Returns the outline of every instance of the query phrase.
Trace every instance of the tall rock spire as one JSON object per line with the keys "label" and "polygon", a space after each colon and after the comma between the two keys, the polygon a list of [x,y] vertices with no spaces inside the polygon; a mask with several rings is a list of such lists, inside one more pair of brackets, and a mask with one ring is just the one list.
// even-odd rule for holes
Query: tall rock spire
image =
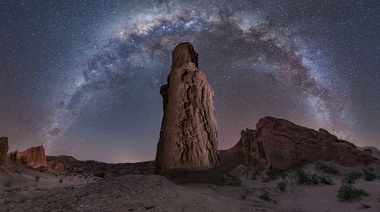
{"label": "tall rock spire", "polygon": [[155,174],[164,175],[170,179],[180,182],[198,182],[221,183],[221,176],[219,166],[217,143],[217,127],[215,117],[212,97],[214,93],[207,81],[206,75],[198,69],[198,55],[191,44],[187,42],[178,44],[173,51],[172,58],[172,65],[167,84],[162,86],[160,92],[163,98],[163,107],[164,113],[158,145],[155,163]]}

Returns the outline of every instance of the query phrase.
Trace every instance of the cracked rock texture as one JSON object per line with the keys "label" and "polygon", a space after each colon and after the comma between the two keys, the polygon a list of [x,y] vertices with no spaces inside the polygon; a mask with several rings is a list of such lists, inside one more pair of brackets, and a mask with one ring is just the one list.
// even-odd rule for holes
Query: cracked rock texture
{"label": "cracked rock texture", "polygon": [[26,151],[21,152],[16,150],[16,151],[10,153],[10,157],[14,162],[27,166],[34,168],[45,167],[47,167],[47,164],[45,152],[43,146],[41,145],[42,146],[28,148]]}
{"label": "cracked rock texture", "polygon": [[287,120],[270,117],[266,117],[259,120],[256,126],[257,130],[246,130],[241,132],[241,138],[237,144],[228,150],[220,151],[221,162],[227,164],[223,168],[226,170],[230,170],[241,164],[246,165],[252,165],[264,170],[279,169],[287,169],[297,165],[305,165],[320,160],[328,161],[332,160],[343,166],[352,166],[365,165],[374,161],[373,156],[356,148],[354,144],[344,140],[339,139],[324,129],[320,129],[319,132],[314,130],[299,126]]}
{"label": "cracked rock texture", "polygon": [[7,153],[9,149],[8,140],[8,138],[6,137],[1,137],[0,140],[0,166],[2,166],[6,164],[7,158]]}
{"label": "cracked rock texture", "polygon": [[171,178],[178,181],[193,182],[214,182],[221,180],[218,157],[217,142],[217,129],[212,98],[214,93],[207,81],[206,75],[197,68],[197,54],[190,43],[180,43],[173,51],[172,57],[173,63],[171,71],[168,77],[168,84],[162,86],[160,92],[163,98],[163,107],[164,113],[158,145],[155,163],[155,173]]}

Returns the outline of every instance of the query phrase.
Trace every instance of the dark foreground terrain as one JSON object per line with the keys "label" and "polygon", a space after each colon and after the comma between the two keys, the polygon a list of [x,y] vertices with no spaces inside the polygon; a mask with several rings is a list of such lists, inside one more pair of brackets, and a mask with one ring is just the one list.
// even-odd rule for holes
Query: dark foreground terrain
{"label": "dark foreground terrain", "polygon": [[[15,164],[9,164],[7,169],[1,168],[2,179],[0,177],[0,205],[1,211],[362,211],[380,211],[380,178],[380,165],[376,163],[366,167],[355,167],[347,168],[331,162],[318,162],[301,167],[292,168],[287,171],[271,172],[267,174],[252,167],[240,166],[231,172],[224,174],[224,185],[200,184],[176,184],[161,176],[153,175],[153,162],[118,164],[109,164],[92,161],[74,161],[65,165],[71,165],[74,172],[58,171],[50,171],[42,169],[34,169]],[[338,197],[339,190],[342,190],[342,185],[347,185],[351,188],[362,189],[365,193],[355,192],[355,190],[343,190],[343,199]]]}

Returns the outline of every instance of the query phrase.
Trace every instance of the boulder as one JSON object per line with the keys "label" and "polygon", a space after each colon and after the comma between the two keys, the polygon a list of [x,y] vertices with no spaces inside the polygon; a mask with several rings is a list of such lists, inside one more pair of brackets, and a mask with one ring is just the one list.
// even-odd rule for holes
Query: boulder
{"label": "boulder", "polygon": [[155,164],[155,173],[161,175],[178,182],[198,182],[221,183],[221,175],[219,167],[217,144],[217,127],[214,115],[213,98],[214,93],[208,82],[205,74],[198,69],[197,54],[190,43],[180,43],[173,51],[172,57],[173,61],[172,68],[168,78],[167,84],[162,86],[160,92],[163,98],[163,107],[164,113],[157,150]]}
{"label": "boulder", "polygon": [[2,166],[6,164],[7,158],[7,153],[9,149],[8,140],[8,138],[6,137],[1,137],[0,140],[0,166]]}
{"label": "boulder", "polygon": [[32,147],[22,152],[16,150],[16,151],[10,153],[10,157],[14,162],[27,166],[34,168],[45,167],[46,169],[47,165],[45,151],[42,145],[37,147]]}
{"label": "boulder", "polygon": [[240,164],[248,166],[254,166],[264,170],[278,169],[283,170],[299,165],[303,165],[320,160],[328,161],[332,160],[343,166],[351,166],[366,165],[374,161],[373,156],[362,151],[358,150],[354,144],[344,140],[339,139],[324,129],[318,131],[297,125],[287,120],[270,117],[266,117],[259,120],[256,126],[257,130],[250,130],[242,131],[242,136],[238,143],[229,150],[225,150],[220,152],[222,162],[225,170],[230,170]]}

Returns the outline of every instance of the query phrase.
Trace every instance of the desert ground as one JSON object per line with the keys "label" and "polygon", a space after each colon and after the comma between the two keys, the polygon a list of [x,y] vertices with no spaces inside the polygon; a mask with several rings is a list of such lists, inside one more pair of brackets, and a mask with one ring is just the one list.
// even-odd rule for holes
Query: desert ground
{"label": "desert ground", "polygon": [[[13,163],[9,164],[6,168],[1,168],[0,189],[0,211],[216,211],[331,211],[380,211],[380,163],[374,163],[367,167],[344,167],[332,162],[318,162],[286,171],[266,174],[251,167],[239,166],[234,171],[224,174],[224,181],[223,185],[189,183],[185,184],[176,184],[161,176],[153,174],[153,162],[121,164],[108,164],[92,161],[76,164],[76,171],[71,173],[40,169],[34,169]],[[350,201],[340,201],[337,195],[343,179],[347,174],[355,171],[363,174],[351,184],[358,189],[364,189],[369,195]],[[332,185],[327,185],[320,182],[315,185],[306,185],[310,182],[299,183],[299,169],[302,173],[313,174],[317,176],[330,178]],[[369,170],[377,177],[370,181],[364,180],[364,170]],[[322,164],[338,173],[333,173],[329,170],[318,169],[316,164]],[[127,172],[119,172],[122,166]],[[285,185],[282,190],[279,184]]]}

